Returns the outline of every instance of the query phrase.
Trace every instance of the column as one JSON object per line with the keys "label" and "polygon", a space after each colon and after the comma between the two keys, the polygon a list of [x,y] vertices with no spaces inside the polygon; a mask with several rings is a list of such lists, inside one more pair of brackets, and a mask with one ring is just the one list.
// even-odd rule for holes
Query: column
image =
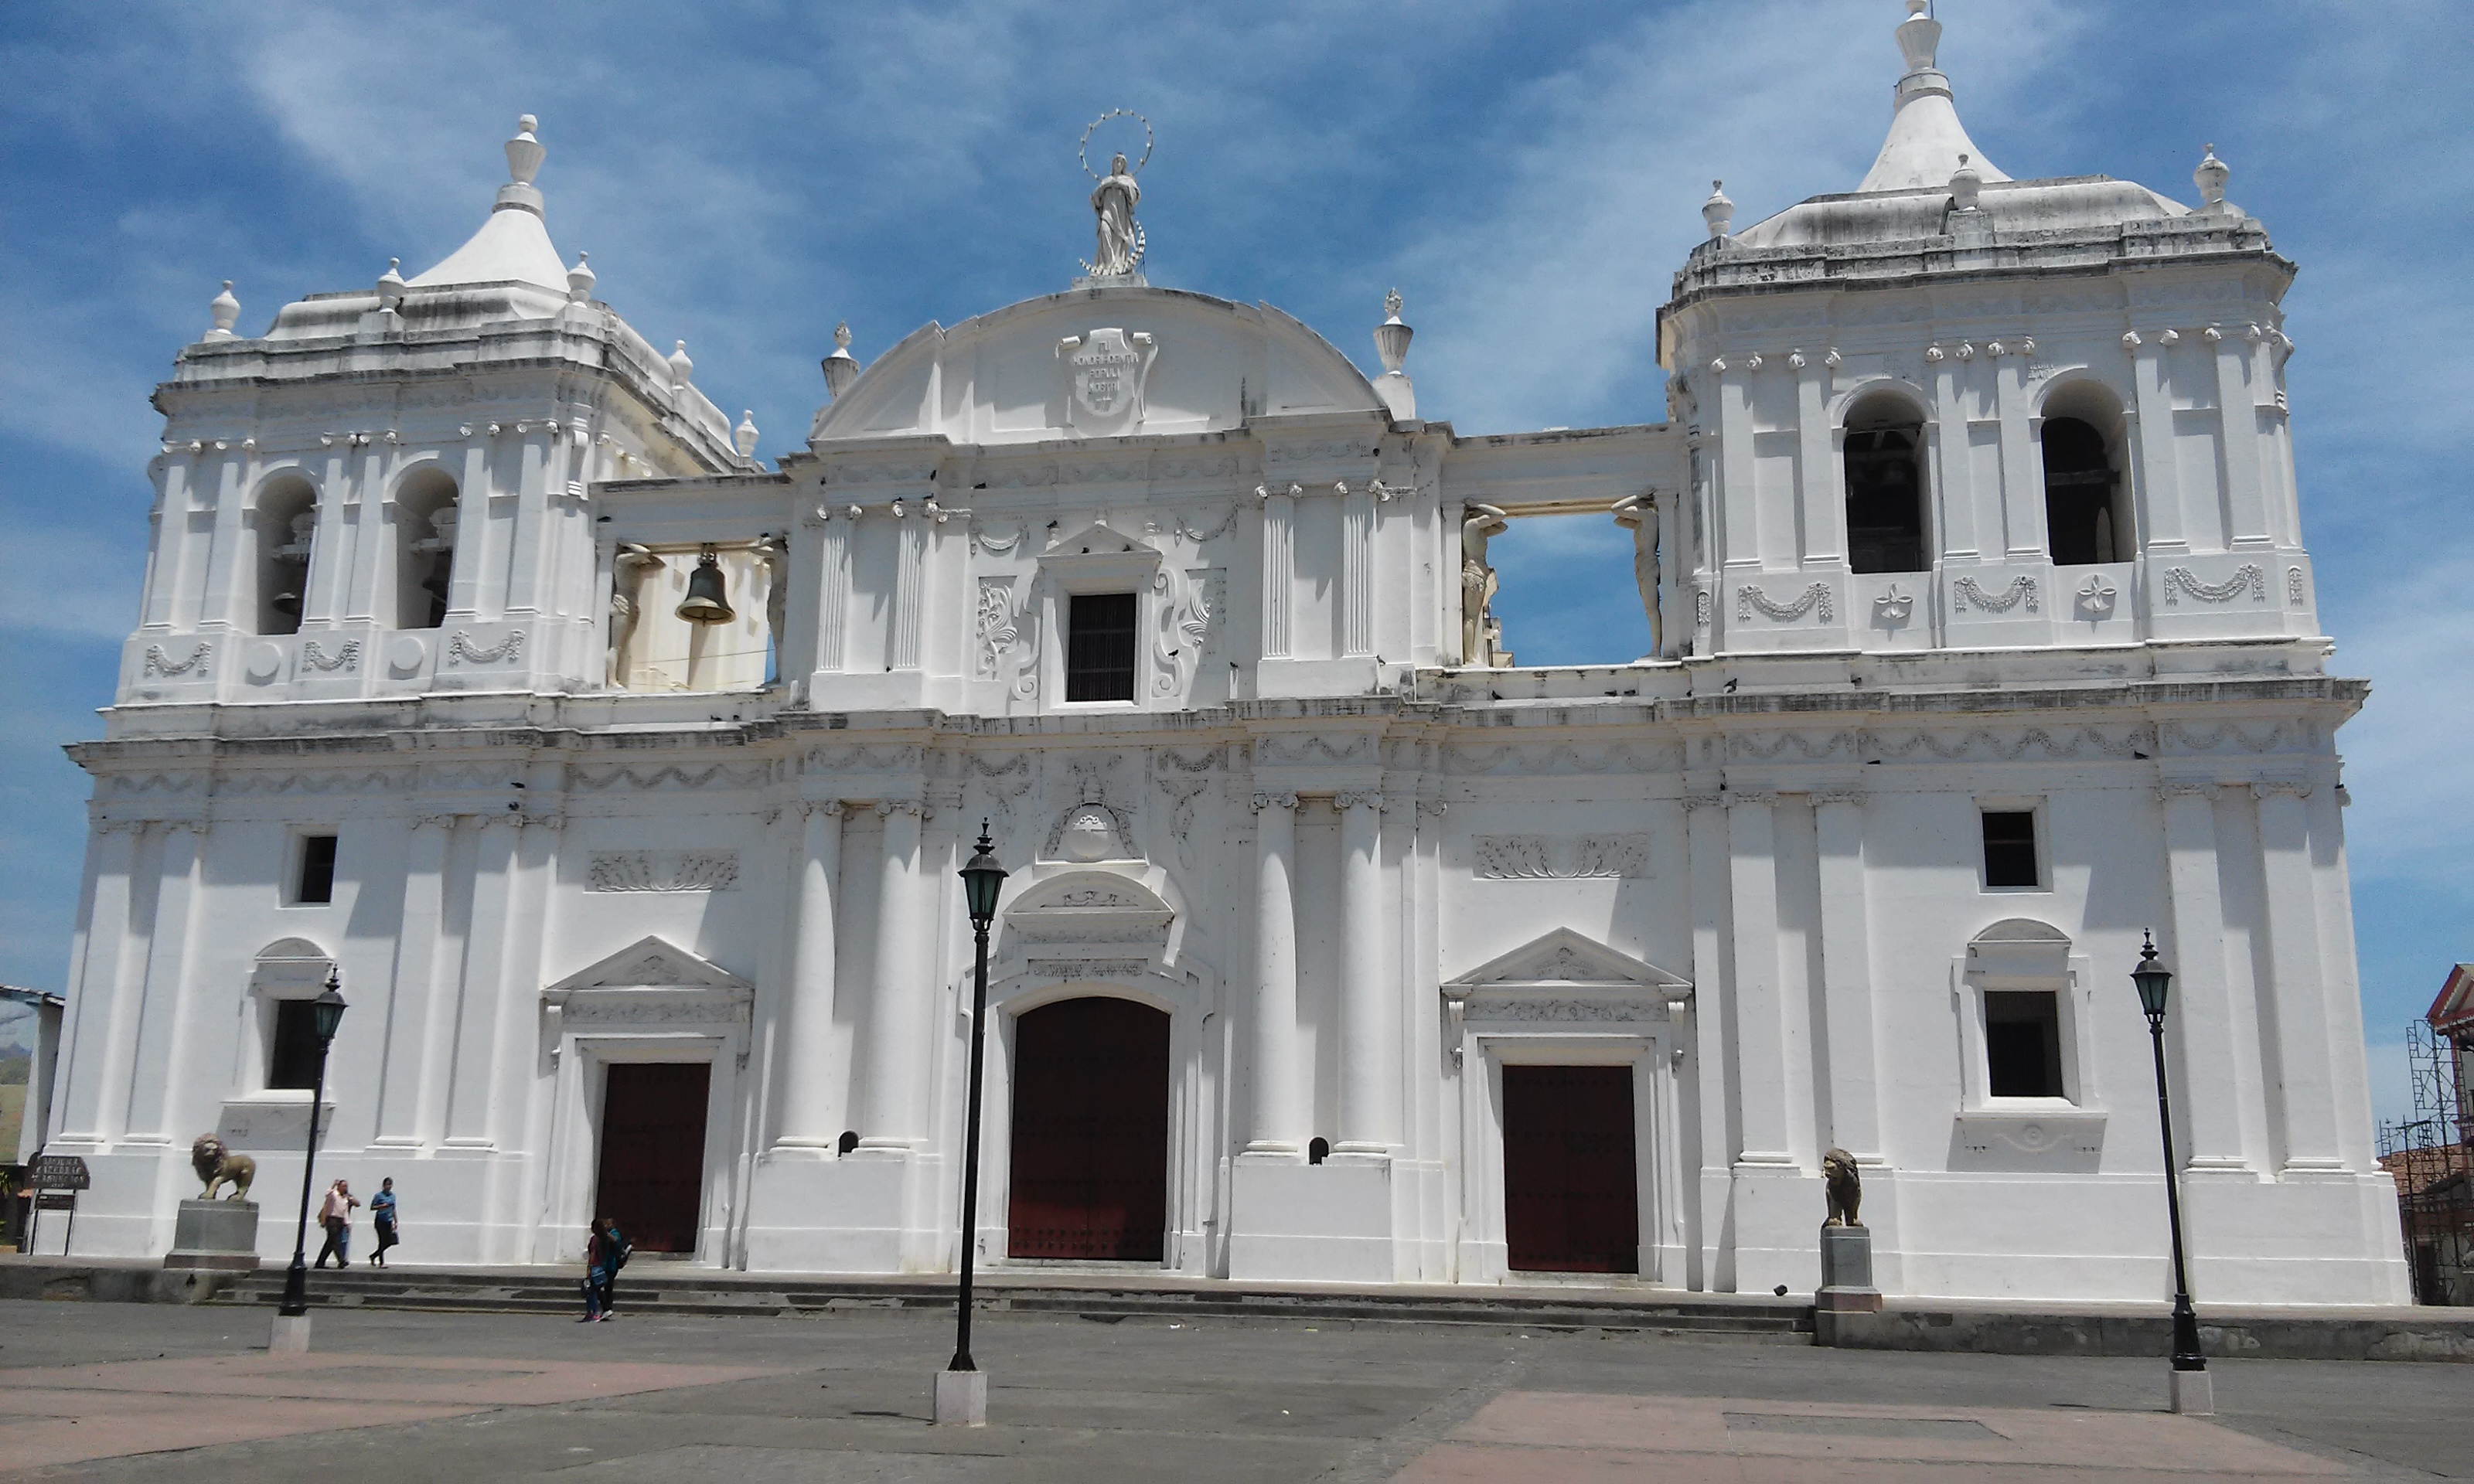
{"label": "column", "polygon": [[462,829],[467,819],[486,824],[485,817],[446,815],[438,819],[442,861],[438,942],[433,953],[428,1000],[420,1023],[421,1050],[415,1077],[412,1143],[429,1144],[443,1141],[454,1065],[458,1019],[464,997],[464,964],[473,936],[481,849],[480,829]]}
{"label": "column", "polygon": [[2277,1056],[2284,1094],[2286,1170],[2341,1170],[2327,1035],[2324,970],[2319,952],[2316,899],[2310,853],[2306,783],[2277,781],[2255,784],[2266,889],[2264,906],[2270,950]]}
{"label": "column", "polygon": [[775,1148],[830,1150],[837,1138],[828,1079],[833,1059],[837,942],[835,898],[841,842],[841,802],[837,800],[802,800],[798,806],[804,816],[788,993],[783,997],[781,1013],[784,1017],[781,1111]]}
{"label": "column", "polygon": [[1297,1156],[1304,1150],[1310,1118],[1304,1077],[1297,1057],[1298,989],[1297,932],[1293,898],[1296,794],[1257,792],[1251,802],[1256,814],[1255,992],[1253,1007],[1253,1121],[1248,1153]]}
{"label": "column", "polygon": [[124,1127],[134,1137],[174,1137],[166,1123],[170,1088],[184,1067],[181,1053],[188,1007],[183,993],[189,931],[196,891],[201,824],[187,820],[171,822],[163,845],[146,963],[139,983],[132,1075]]}
{"label": "column", "polygon": [[435,992],[436,965],[445,931],[444,917],[448,846],[454,823],[452,816],[434,816],[408,820],[404,898],[385,1013],[385,1027],[376,1099],[376,1143],[409,1147],[420,1143],[418,1117],[428,1025]]}
{"label": "column", "polygon": [[926,1090],[931,1071],[923,1036],[935,986],[930,981],[933,948],[930,926],[916,907],[920,882],[923,804],[915,801],[888,801],[875,805],[885,820],[873,986],[864,1044],[864,1109],[861,1129],[862,1149],[910,1150],[925,1139]]}
{"label": "column", "polygon": [[1734,999],[1735,1003],[1741,1096],[1741,1143],[1735,1159],[1741,1163],[1789,1165],[1793,1161],[1785,1121],[1783,1025],[1779,984],[1779,927],[1774,796],[1766,792],[1728,793],[1729,887],[1734,922]]}
{"label": "column", "polygon": [[1346,657],[1373,656],[1373,548],[1375,529],[1375,507],[1370,486],[1363,484],[1354,489],[1344,488],[1342,498],[1342,523],[1344,546],[1343,619],[1340,653]]}
{"label": "column", "polygon": [[1267,491],[1263,503],[1262,577],[1262,658],[1285,658],[1291,654],[1291,586],[1293,580],[1294,498],[1288,491]]}
{"label": "column", "polygon": [[2216,784],[2205,780],[2168,781],[2159,791],[2164,815],[2171,921],[2166,947],[2174,974],[2174,1012],[2167,1024],[2182,1067],[2182,1095],[2175,1100],[2188,1124],[2181,1133],[2190,1169],[2241,1169],[2248,1168],[2244,1136],[2245,1114],[2260,1105],[2260,1089],[2240,1073],[2223,944],[2224,923],[2215,823]]}
{"label": "column", "polygon": [[1349,1153],[1387,1153],[1400,1142],[1398,1123],[1400,1063],[1396,995],[1386,981],[1380,850],[1380,795],[1371,791],[1345,791],[1335,795],[1334,806],[1342,812],[1343,1019],[1339,1151]]}
{"label": "column", "polygon": [[97,865],[84,965],[68,994],[70,1023],[63,1029],[56,1137],[78,1141],[100,1141],[117,1012],[117,999],[127,944],[140,824],[121,821],[98,821]]}
{"label": "column", "polygon": [[2247,372],[2247,353],[2243,340],[2226,338],[2219,327],[2211,325],[2201,332],[2212,352],[2216,371],[2223,466],[2230,520],[2228,547],[2268,546],[2272,539],[2261,462],[2258,416]]}
{"label": "column", "polygon": [[933,523],[926,515],[910,513],[907,512],[897,526],[898,554],[892,621],[887,652],[889,667],[897,671],[912,671],[920,668],[922,613],[928,571],[925,554]]}
{"label": "column", "polygon": [[489,506],[489,447],[486,442],[473,438],[468,429],[456,503],[455,550],[450,568],[447,621],[472,621],[484,616],[485,602],[494,614],[501,604],[485,591],[484,573],[491,565],[487,556],[494,540]]}
{"label": "column", "polygon": [[[244,471],[240,460],[221,455],[215,460],[215,497],[205,591],[198,626],[201,630],[232,629],[253,633],[256,626],[256,612],[236,612],[239,592],[255,593],[255,573],[248,568],[256,554],[247,538]],[[218,659],[227,661],[233,657],[219,655]]]}
{"label": "column", "polygon": [[2189,551],[2174,443],[2173,415],[2163,365],[2166,351],[2179,337],[2170,329],[2148,339],[2132,330],[2122,337],[2132,357],[2136,417],[2137,486],[2142,496],[2139,518],[2147,549],[2180,554]]}
{"label": "column", "polygon": [[1731,1057],[1726,1036],[1725,983],[1732,909],[1728,890],[1728,845],[1723,792],[1689,793],[1682,802],[1686,814],[1694,999],[1690,1020],[1700,1181],[1693,1217],[1687,1282],[1705,1292],[1733,1288],[1733,1279],[1726,1245],[1734,1147],[1727,1091]]}
{"label": "column", "polygon": [[548,515],[546,433],[528,431],[536,426],[528,423],[518,426],[520,468],[516,514],[511,534],[511,556],[507,564],[508,586],[505,609],[507,617],[537,615],[546,608],[541,588],[542,563]]}
{"label": "column", "polygon": [[853,527],[851,520],[832,518],[829,506],[819,503],[817,525],[818,569],[813,628],[816,647],[813,668],[816,672],[837,672],[843,667],[849,587],[848,555]]}
{"label": "column", "polygon": [[1924,432],[1930,451],[1931,498],[1938,513],[1942,552],[1947,559],[1975,560],[1980,555],[1968,434],[1968,415],[1955,366],[1937,346],[1927,350],[1934,390],[1934,416]]}
{"label": "column", "polygon": [[1712,566],[1721,570],[1731,566],[1760,569],[1771,552],[1762,533],[1756,470],[1752,416],[1745,372],[1722,358],[1710,364],[1717,376],[1718,436],[1711,456],[1721,515],[1712,549]]}
{"label": "column", "polygon": [[140,627],[167,633],[175,624],[189,542],[188,519],[190,462],[187,453],[164,454],[162,461],[162,480],[154,515],[153,544],[149,559]]}
{"label": "column", "polygon": [[1798,482],[1803,543],[1802,560],[1809,563],[1831,563],[1845,560],[1844,507],[1838,474],[1844,464],[1838,453],[1844,432],[1834,435],[1824,406],[1831,363],[1837,359],[1835,352],[1808,357],[1800,349],[1790,352],[1789,365],[1796,378],[1799,443]]}
{"label": "column", "polygon": [[2044,510],[2039,496],[2043,489],[2042,469],[2030,430],[2024,380],[2027,354],[2022,347],[1997,345],[1989,348],[1988,370],[1995,382],[1997,410],[1999,416],[2004,543],[2007,556],[2013,560],[2035,559],[2046,551]]}
{"label": "column", "polygon": [[519,831],[513,817],[482,816],[468,933],[465,943],[451,1040],[452,1062],[445,1070],[449,1080],[446,1113],[446,1144],[480,1148],[491,1147],[490,1101],[494,1068],[498,1051],[494,1007],[504,987],[499,983],[510,922]]}
{"label": "column", "polygon": [[1879,1160],[1880,1149],[1874,1002],[1869,955],[1869,925],[1862,847],[1865,803],[1860,792],[1841,791],[1814,795],[1822,934],[1826,1040],[1831,1079],[1826,1100],[1831,1142],[1863,1160]]}

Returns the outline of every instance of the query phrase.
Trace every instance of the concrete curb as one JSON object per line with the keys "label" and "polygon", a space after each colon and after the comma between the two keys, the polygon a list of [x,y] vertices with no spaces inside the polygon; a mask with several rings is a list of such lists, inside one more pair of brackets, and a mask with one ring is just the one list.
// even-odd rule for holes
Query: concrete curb
{"label": "concrete curb", "polygon": [[[2171,1351],[2171,1316],[2164,1312],[2067,1312],[1941,1307],[1910,1301],[1875,1312],[1817,1312],[1814,1344],[1836,1349],[2042,1355],[2166,1357]],[[2330,1314],[2202,1309],[2199,1315],[2202,1349],[2210,1357],[2474,1362],[2474,1309],[2430,1307],[2341,1311]]]}

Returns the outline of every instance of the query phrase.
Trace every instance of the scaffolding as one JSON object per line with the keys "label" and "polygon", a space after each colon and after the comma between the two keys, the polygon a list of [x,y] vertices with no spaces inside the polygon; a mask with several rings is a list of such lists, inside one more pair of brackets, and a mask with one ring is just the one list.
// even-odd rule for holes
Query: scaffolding
{"label": "scaffolding", "polygon": [[2466,1063],[2474,1060],[2474,1043],[2462,1044],[2418,1019],[2409,1024],[2406,1044],[2413,1111],[2410,1119],[2383,1123],[2379,1129],[2380,1163],[2392,1174],[2398,1189],[2403,1235],[2417,1304],[2474,1306],[2474,1086],[2468,1086]]}

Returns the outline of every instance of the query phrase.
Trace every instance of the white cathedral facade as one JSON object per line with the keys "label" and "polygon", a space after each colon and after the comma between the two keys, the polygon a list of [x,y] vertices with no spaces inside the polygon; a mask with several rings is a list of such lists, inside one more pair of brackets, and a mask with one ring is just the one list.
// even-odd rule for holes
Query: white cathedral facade
{"label": "white cathedral facade", "polygon": [[[51,1151],[85,1159],[79,1255],[161,1255],[204,1132],[258,1161],[266,1256],[285,1254],[316,1052],[306,1003],[334,969],[351,1005],[332,1051],[322,1172],[398,1184],[416,1263],[570,1261],[603,1209],[646,1247],[755,1272],[938,1273],[955,1266],[973,958],[957,872],[985,818],[1009,871],[992,945],[980,1260],[1134,1264],[1228,1280],[1491,1284],[1554,1272],[1714,1292],[1813,1287],[1825,1150],[1856,1158],[1880,1285],[1892,1295],[2151,1301],[2170,1292],[2150,1050],[2128,973],[2149,928],[2176,973],[2168,1049],[2199,1303],[2406,1303],[2393,1188],[2374,1161],[2335,736],[2366,689],[2331,672],[2292,478],[2280,302],[2295,272],[2203,160],[2195,207],[2105,176],[2009,180],[1966,138],[1924,13],[1910,14],[1889,138],[1863,181],[1738,228],[1721,193],[1659,320],[1666,420],[1479,438],[1419,416],[1395,299],[1372,374],[1280,310],[1147,285],[1129,166],[1100,182],[1098,259],[1070,290],[916,332],[864,367],[837,345],[806,445],[768,467],[692,377],[599,300],[548,237],[530,118],[486,225],[427,273],[300,299],[250,337],[228,292],[165,385],[144,601],[102,739],[71,748],[94,789]],[[1519,667],[1491,611],[1490,535],[1544,515],[1617,520],[1633,532],[1655,652],[1612,667]]]}

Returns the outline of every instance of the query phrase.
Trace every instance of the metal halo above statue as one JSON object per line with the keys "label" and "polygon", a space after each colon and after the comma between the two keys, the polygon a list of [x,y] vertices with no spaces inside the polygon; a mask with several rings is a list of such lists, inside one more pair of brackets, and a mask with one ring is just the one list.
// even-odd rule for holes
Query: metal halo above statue
{"label": "metal halo above statue", "polygon": [[1141,157],[1132,164],[1132,170],[1137,174],[1147,163],[1155,142],[1148,117],[1135,110],[1119,108],[1105,112],[1087,125],[1078,143],[1078,158],[1086,175],[1096,180],[1104,179],[1090,168],[1087,157],[1088,139],[1101,126],[1115,118],[1130,118],[1141,124],[1145,131],[1146,142]]}

